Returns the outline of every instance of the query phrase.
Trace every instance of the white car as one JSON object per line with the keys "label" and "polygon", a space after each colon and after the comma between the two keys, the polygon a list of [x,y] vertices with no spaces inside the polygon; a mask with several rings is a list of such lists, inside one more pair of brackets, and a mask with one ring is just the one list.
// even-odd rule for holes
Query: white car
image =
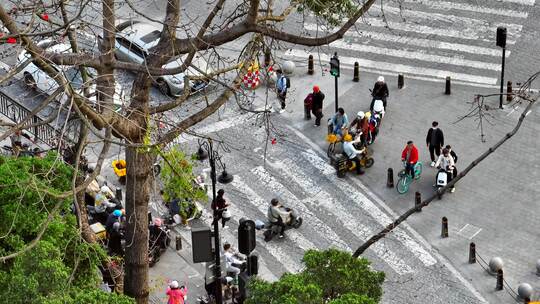
{"label": "white car", "polygon": [[[142,64],[145,62],[151,48],[158,44],[161,33],[161,28],[153,24],[134,21],[127,21],[116,25],[117,31],[115,42],[115,55],[118,60]],[[179,96],[183,94],[184,86],[184,73],[172,75],[155,76],[154,83],[163,94],[175,96]],[[196,54],[193,59],[191,65],[195,66],[206,74],[211,73],[208,63],[200,54]],[[173,69],[181,66],[187,55],[174,58],[161,68],[168,69]],[[194,81],[190,80],[190,87],[192,92],[197,92],[207,87],[208,81],[198,80]],[[187,75],[201,76],[202,74],[190,66],[186,71]]]}
{"label": "white car", "polygon": [[[47,94],[51,94],[57,90],[59,86],[56,81],[47,74],[32,62],[23,68],[20,72],[26,85],[34,89],[38,89]],[[79,68],[75,66],[60,66],[51,64],[56,70],[62,72],[64,76],[72,85],[75,90],[82,95],[83,89],[83,80]],[[63,43],[57,43],[51,40],[42,40],[37,45],[48,52],[61,53],[67,53],[71,52],[71,48],[69,44]],[[114,111],[120,111],[125,103],[124,93],[118,83],[115,83],[115,92],[113,97],[114,107]],[[90,95],[89,99],[95,107],[96,97],[96,85],[95,80],[98,72],[91,68],[86,68],[92,83],[89,84]],[[31,58],[31,55],[24,49],[19,55],[17,59],[17,66]],[[60,101],[63,105],[68,99],[64,93],[63,97]]]}

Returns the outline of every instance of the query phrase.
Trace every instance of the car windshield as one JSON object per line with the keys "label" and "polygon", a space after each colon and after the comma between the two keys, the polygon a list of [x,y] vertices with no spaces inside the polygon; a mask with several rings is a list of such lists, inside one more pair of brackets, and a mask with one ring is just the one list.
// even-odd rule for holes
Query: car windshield
{"label": "car windshield", "polygon": [[141,37],[140,40],[148,44],[149,43],[156,40],[160,38],[161,33],[159,30],[155,30]]}
{"label": "car windshield", "polygon": [[[75,67],[72,67],[65,70],[65,75],[68,81],[72,84],[75,89],[81,89],[84,82],[83,81],[79,68]],[[95,70],[91,68],[86,68],[88,74],[91,79],[95,79],[95,78],[97,74]]]}

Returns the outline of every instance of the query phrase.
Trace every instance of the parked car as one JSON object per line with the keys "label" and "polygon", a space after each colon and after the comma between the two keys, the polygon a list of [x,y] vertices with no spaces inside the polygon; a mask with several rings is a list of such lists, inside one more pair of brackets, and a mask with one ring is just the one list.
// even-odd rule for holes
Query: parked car
{"label": "parked car", "polygon": [[[115,42],[115,55],[118,60],[140,64],[144,63],[149,54],[149,50],[158,44],[161,33],[161,28],[154,24],[135,21],[127,21],[116,25],[117,31]],[[168,75],[156,76],[154,83],[162,93],[167,95],[178,96],[183,94],[184,86],[184,75],[201,76],[201,73],[191,66],[183,73]],[[191,64],[205,73],[210,73],[211,71],[207,62],[200,54],[196,54],[193,59]],[[172,59],[166,64],[161,67],[165,69],[170,69],[180,67],[188,55],[180,56]],[[207,87],[209,81],[199,80],[190,80],[190,87],[192,92],[197,92]]]}
{"label": "parked car", "polygon": [[[38,89],[47,94],[51,94],[58,89],[59,86],[57,82],[32,62],[22,69],[19,73],[22,77],[26,85],[34,89]],[[78,66],[60,66],[51,64],[54,69],[63,73],[65,77],[72,85],[75,90],[83,96],[83,79]],[[64,43],[59,43],[52,40],[42,40],[37,45],[48,52],[61,53],[67,53],[71,52],[71,45]],[[97,93],[95,80],[97,76],[97,70],[90,68],[85,68],[92,82],[88,85],[90,93],[89,99],[95,107]],[[113,97],[114,107],[114,111],[120,111],[126,99],[123,90],[119,84],[115,82],[115,92]],[[21,64],[32,57],[25,49],[18,55],[17,61],[17,65]],[[68,99],[64,93],[61,103],[64,104]]]}

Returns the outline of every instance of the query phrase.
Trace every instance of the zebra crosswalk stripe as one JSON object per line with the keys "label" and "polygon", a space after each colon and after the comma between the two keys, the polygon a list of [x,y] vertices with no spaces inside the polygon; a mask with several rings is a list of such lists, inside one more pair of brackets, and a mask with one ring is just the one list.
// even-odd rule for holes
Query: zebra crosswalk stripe
{"label": "zebra crosswalk stripe", "polygon": [[[279,163],[274,163],[267,160],[267,164],[276,169],[282,174],[302,187],[306,193],[316,194],[317,201],[330,213],[334,214],[350,232],[363,241],[364,241],[374,233],[368,227],[360,223],[358,219],[353,218],[348,212],[344,211],[342,204],[338,202],[328,193],[320,188],[315,181],[306,174],[292,161],[289,159]],[[377,243],[371,249],[397,273],[401,275],[414,272],[412,268],[407,264],[383,243]],[[312,201],[312,198],[307,199]]]}

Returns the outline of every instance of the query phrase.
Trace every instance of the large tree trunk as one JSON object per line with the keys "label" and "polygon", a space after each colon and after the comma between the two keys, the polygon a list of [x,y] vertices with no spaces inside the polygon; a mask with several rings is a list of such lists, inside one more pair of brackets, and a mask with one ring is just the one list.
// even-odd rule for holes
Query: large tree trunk
{"label": "large tree trunk", "polygon": [[153,177],[151,171],[153,160],[153,156],[149,153],[144,153],[139,149],[131,147],[126,147],[127,176],[126,199],[126,215],[127,219],[126,232],[125,278],[124,283],[124,293],[129,296],[134,297],[137,304],[144,304],[148,303],[149,290],[148,284],[148,206],[150,185]]}

